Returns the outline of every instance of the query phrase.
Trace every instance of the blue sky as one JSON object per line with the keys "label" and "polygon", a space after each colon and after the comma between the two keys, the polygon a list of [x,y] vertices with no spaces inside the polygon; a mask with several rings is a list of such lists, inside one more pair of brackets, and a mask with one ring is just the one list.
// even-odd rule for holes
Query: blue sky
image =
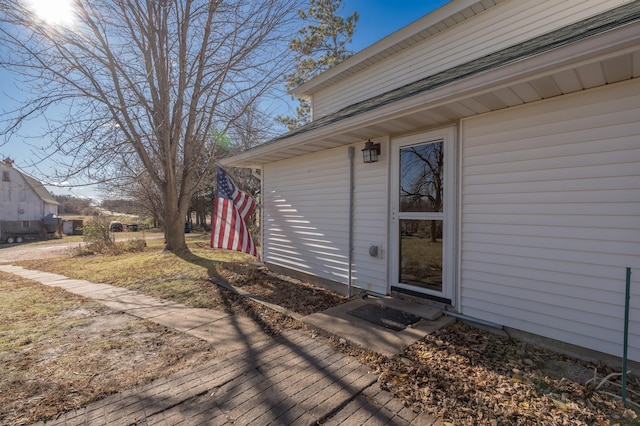
{"label": "blue sky", "polygon": [[[423,16],[448,2],[448,0],[343,0],[343,16],[348,16],[356,9],[360,15],[352,42],[349,48],[356,53],[405,26],[419,19]],[[7,145],[0,145],[0,160],[8,156],[14,159],[17,167],[39,179],[48,182],[52,180],[51,176],[56,165],[55,159],[49,159],[42,162],[36,167],[30,166],[34,151],[38,151],[37,145],[38,141],[24,139],[25,134],[13,136]],[[0,110],[7,110],[15,107],[11,97],[20,98],[22,93],[14,87],[12,76],[0,68]],[[87,186],[81,186],[73,188],[56,188],[48,186],[56,194],[65,194],[97,198],[98,192],[97,187]]]}
{"label": "blue sky", "polygon": [[354,10],[358,10],[359,18],[351,47],[353,51],[357,52],[380,40],[390,34],[415,21],[448,2],[448,0],[343,0],[344,16],[350,15]]}

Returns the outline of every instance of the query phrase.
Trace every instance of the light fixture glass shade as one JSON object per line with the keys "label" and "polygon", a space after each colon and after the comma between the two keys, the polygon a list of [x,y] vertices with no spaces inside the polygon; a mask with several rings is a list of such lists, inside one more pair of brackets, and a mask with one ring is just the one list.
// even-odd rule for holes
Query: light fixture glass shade
{"label": "light fixture glass shade", "polygon": [[369,140],[366,143],[364,149],[362,149],[364,163],[374,163],[378,161],[378,157],[380,153],[380,143],[375,144]]}

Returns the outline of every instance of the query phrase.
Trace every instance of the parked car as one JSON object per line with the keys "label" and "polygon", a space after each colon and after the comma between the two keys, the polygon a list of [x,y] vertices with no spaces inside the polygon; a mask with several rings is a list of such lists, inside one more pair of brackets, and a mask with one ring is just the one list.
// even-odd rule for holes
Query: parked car
{"label": "parked car", "polygon": [[111,222],[110,223],[110,231],[113,232],[122,232],[124,231],[124,227],[122,223],[118,221],[113,221]]}

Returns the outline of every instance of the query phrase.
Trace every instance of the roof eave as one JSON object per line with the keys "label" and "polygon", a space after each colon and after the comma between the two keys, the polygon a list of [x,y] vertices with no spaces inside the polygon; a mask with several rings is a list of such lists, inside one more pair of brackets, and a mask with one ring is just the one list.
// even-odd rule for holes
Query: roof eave
{"label": "roof eave", "polygon": [[[521,58],[510,58],[505,62],[497,62],[492,65],[480,63],[479,71],[472,74],[465,74],[468,63],[462,66],[460,78],[438,84],[436,76],[433,86],[422,87],[420,91],[410,92],[404,97],[397,95],[403,88],[397,89],[358,104],[347,107],[340,111],[311,123],[298,130],[281,136],[265,144],[223,160],[221,164],[238,167],[259,167],[270,162],[279,155],[283,158],[287,158],[286,152],[298,149],[306,143],[318,144],[319,140],[335,137],[371,125],[382,120],[389,120],[420,109],[425,110],[459,100],[497,87],[524,81],[533,75],[553,69],[574,66],[581,61],[590,61],[599,55],[618,54],[624,49],[636,49],[640,40],[640,3],[620,7],[621,13],[611,12],[607,15],[608,21],[604,23],[592,20],[585,21],[582,35],[578,38],[571,32],[542,49],[535,42],[526,49],[527,55]],[[406,86],[418,85],[430,82],[425,79]],[[495,52],[498,58],[504,52]]]}
{"label": "roof eave", "polygon": [[316,88],[320,87],[328,81],[337,78],[346,71],[378,55],[389,51],[411,39],[417,34],[426,29],[444,21],[454,15],[480,2],[480,0],[460,0],[449,2],[419,19],[386,37],[366,48],[321,74],[291,90],[291,93],[298,97],[305,98],[309,98]]}

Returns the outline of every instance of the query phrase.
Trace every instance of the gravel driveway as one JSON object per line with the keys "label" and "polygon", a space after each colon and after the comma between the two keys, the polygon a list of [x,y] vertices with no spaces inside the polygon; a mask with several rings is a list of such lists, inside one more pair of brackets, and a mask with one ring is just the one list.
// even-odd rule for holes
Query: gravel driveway
{"label": "gravel driveway", "polygon": [[52,243],[44,244],[40,243],[36,245],[32,243],[10,244],[0,244],[0,263],[7,263],[20,261],[53,257],[61,256],[67,253],[70,248],[75,247],[83,243],[76,242],[70,243],[61,243],[56,241],[50,242]]}
{"label": "gravel driveway", "polygon": [[[48,258],[62,256],[68,253],[69,249],[84,244],[83,242],[72,242],[66,243],[54,240],[47,243],[39,242],[37,244],[28,242],[17,244],[12,244],[0,243],[0,263],[8,263],[26,260]],[[144,236],[145,240],[164,238],[163,234],[154,234]],[[132,237],[132,234],[125,233],[116,237],[116,241],[122,241]]]}

